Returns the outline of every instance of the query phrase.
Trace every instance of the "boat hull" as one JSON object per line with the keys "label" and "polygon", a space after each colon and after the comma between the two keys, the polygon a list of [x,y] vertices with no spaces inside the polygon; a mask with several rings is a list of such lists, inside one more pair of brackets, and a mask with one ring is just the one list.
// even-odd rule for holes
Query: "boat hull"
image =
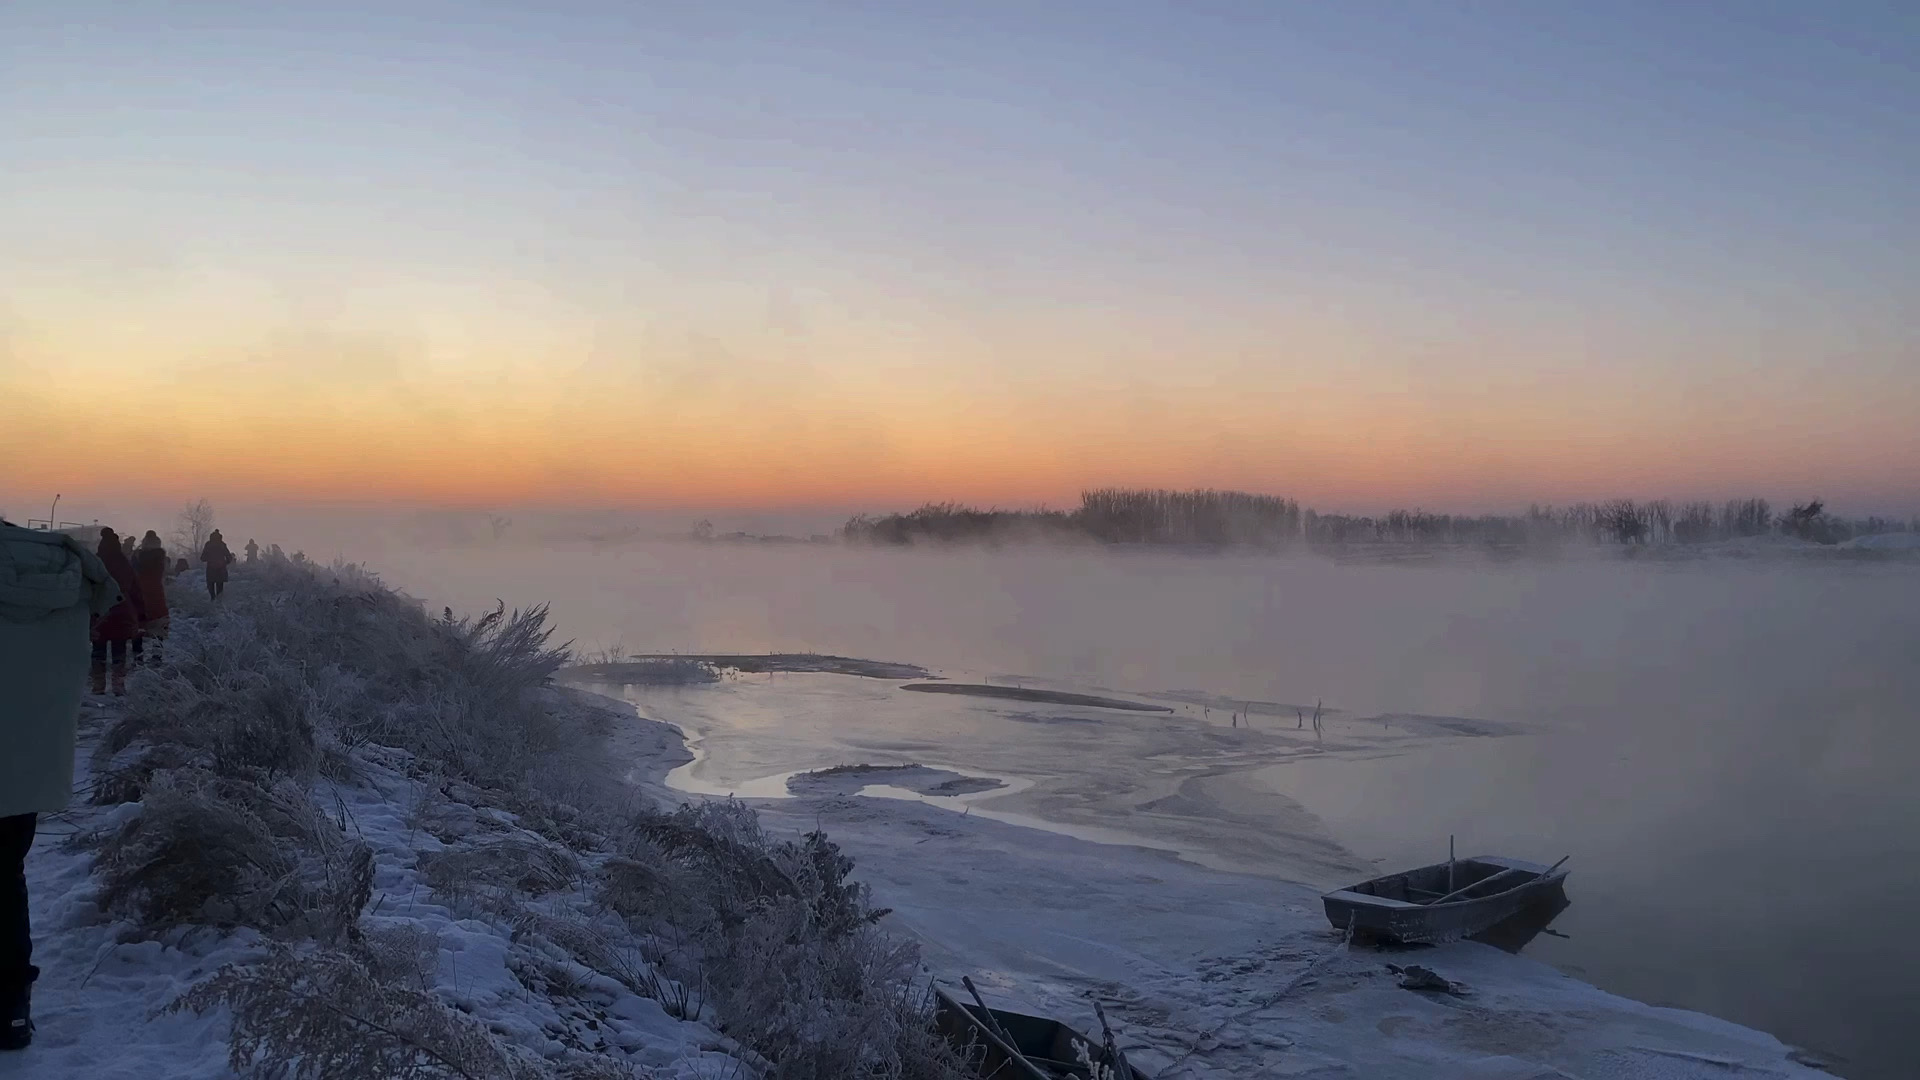
{"label": "boat hull", "polygon": [[1454,864],[1464,886],[1508,871],[1513,885],[1480,897],[1471,896],[1441,904],[1426,902],[1450,892],[1449,864],[1440,864],[1382,878],[1324,895],[1323,901],[1327,918],[1333,927],[1351,932],[1356,939],[1411,944],[1434,944],[1474,937],[1536,906],[1563,901],[1566,873],[1537,864],[1491,856],[1481,856]]}

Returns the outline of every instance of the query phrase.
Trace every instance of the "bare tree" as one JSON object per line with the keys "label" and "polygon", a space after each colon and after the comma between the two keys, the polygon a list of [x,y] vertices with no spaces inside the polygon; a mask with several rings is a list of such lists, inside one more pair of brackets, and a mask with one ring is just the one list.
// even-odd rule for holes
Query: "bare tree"
{"label": "bare tree", "polygon": [[215,515],[214,507],[207,499],[201,498],[184,507],[178,515],[172,539],[177,550],[197,563],[201,552],[214,527]]}
{"label": "bare tree", "polygon": [[1600,521],[1605,534],[1622,544],[1646,543],[1648,531],[1648,519],[1645,509],[1631,500],[1610,501],[1600,509]]}
{"label": "bare tree", "polygon": [[511,518],[498,515],[489,515],[489,522],[492,533],[492,537],[496,542],[500,540],[512,522]]}

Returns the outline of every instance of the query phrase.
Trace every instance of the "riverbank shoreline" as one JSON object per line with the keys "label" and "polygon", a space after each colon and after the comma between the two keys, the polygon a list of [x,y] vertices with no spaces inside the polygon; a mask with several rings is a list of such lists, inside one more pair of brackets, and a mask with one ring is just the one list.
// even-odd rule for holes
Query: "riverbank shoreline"
{"label": "riverbank shoreline", "polygon": [[[1803,1064],[1816,1059],[1758,1031],[1695,1012],[1657,1007],[1607,993],[1536,961],[1470,942],[1420,950],[1414,960],[1472,988],[1468,998],[1439,1000],[1400,988],[1384,965],[1406,957],[1348,948],[1325,922],[1315,887],[1200,865],[1175,851],[1069,835],[988,815],[996,795],[1029,807],[1035,793],[988,789],[964,801],[873,796],[847,786],[788,782],[784,798],[745,798],[771,827],[799,831],[823,827],[856,861],[855,874],[892,913],[887,922],[915,937],[933,976],[950,982],[969,974],[994,1003],[1055,1015],[1081,1026],[1094,1025],[1092,998],[1101,1000],[1135,1063],[1168,1080],[1237,1076],[1342,1075],[1390,1078],[1709,1077],[1737,1067],[1762,1075],[1801,1077],[1832,1075]],[[660,754],[661,739],[682,729],[636,710],[613,736],[612,752],[632,755],[632,781],[677,798],[707,797],[672,788],[667,775],[689,763],[690,752]],[[1222,771],[1188,778],[1162,799],[1208,800],[1226,794],[1242,806],[1259,788]]]}

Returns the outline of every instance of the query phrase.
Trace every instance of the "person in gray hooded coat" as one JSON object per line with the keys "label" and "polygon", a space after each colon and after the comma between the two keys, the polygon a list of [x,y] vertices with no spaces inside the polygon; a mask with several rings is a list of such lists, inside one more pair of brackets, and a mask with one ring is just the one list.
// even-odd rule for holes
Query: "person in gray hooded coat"
{"label": "person in gray hooded coat", "polygon": [[120,600],[120,590],[99,558],[67,534],[26,530],[0,520],[0,875],[0,1050],[22,1049],[31,1041],[30,987],[39,970],[32,966],[24,860],[32,845],[38,814],[66,808],[71,794],[77,718],[90,657],[90,624]]}

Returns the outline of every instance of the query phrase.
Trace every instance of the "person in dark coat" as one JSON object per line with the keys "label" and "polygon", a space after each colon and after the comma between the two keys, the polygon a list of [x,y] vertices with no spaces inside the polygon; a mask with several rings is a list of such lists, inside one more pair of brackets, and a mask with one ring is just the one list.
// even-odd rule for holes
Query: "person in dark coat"
{"label": "person in dark coat", "polygon": [[256,562],[259,551],[259,546],[254,540],[250,538],[245,547],[245,562],[250,565]]}
{"label": "person in dark coat", "polygon": [[103,526],[96,554],[119,589],[122,598],[92,627],[91,689],[96,694],[106,694],[109,656],[112,662],[112,691],[117,696],[124,695],[128,644],[139,636],[144,610],[133,568],[116,533]]}
{"label": "person in dark coat", "polygon": [[149,530],[142,539],[132,561],[135,576],[144,609],[142,639],[145,643],[145,661],[152,666],[162,662],[164,644],[170,624],[165,585],[170,569],[167,553],[156,532]]}
{"label": "person in dark coat", "polygon": [[228,568],[234,560],[231,550],[227,547],[220,531],[216,529],[211,534],[201,554],[202,562],[205,568],[208,591],[211,599],[218,600],[228,579]]}

